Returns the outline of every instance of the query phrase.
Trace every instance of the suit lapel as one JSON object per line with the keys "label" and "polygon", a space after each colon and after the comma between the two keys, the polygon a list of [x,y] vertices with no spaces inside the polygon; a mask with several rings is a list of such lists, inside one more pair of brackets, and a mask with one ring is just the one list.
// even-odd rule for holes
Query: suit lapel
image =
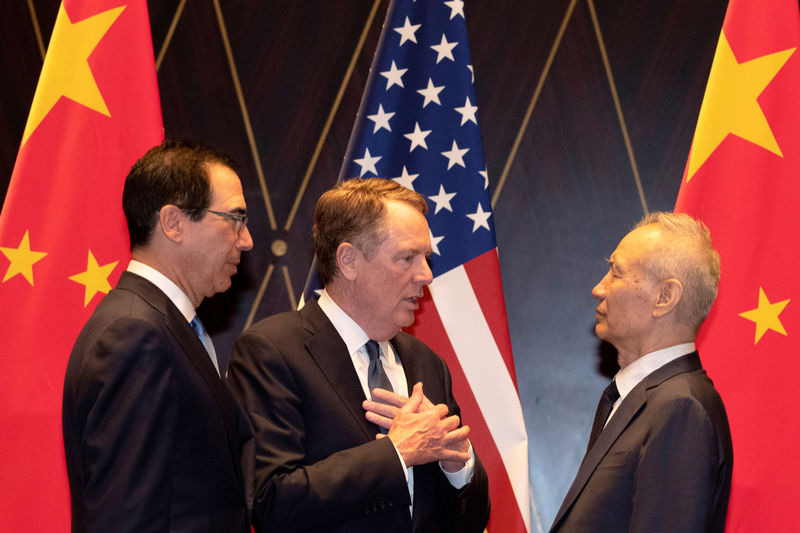
{"label": "suit lapel", "polygon": [[630,392],[601,433],[590,450],[586,454],[571,486],[554,521],[554,526],[559,523],[573,504],[581,492],[599,464],[613,444],[646,402],[645,389],[640,384]]}
{"label": "suit lapel", "polygon": [[698,354],[694,353],[680,357],[663,366],[644,378],[625,398],[582,461],[575,479],[568,492],[554,521],[554,529],[566,514],[571,507],[602,460],[619,437],[645,405],[647,401],[647,391],[659,385],[675,375],[699,369],[701,366]]}
{"label": "suit lapel", "polygon": [[330,321],[319,306],[316,299],[312,298],[300,311],[303,321],[304,328],[310,333],[306,343],[306,348],[319,367],[331,387],[339,397],[364,433],[365,438],[372,440],[379,431],[378,426],[367,421],[361,403],[366,399],[360,382],[350,357],[346,345]]}
{"label": "suit lapel", "polygon": [[414,385],[418,382],[423,380],[423,376],[420,375],[420,371],[417,364],[417,359],[410,354],[410,348],[402,332],[401,332],[390,341],[395,352],[401,362],[404,373],[406,377],[407,386],[408,390],[404,391],[394,391],[399,394],[410,395]]}

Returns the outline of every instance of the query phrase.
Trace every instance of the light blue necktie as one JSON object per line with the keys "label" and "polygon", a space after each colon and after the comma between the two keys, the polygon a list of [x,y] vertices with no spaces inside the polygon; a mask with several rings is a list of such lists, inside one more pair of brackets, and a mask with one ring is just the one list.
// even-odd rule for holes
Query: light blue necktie
{"label": "light blue necktie", "polygon": [[227,369],[220,369],[218,359],[210,336],[198,316],[196,315],[190,323],[190,325],[199,338],[209,355],[215,367],[220,375],[224,377]]}

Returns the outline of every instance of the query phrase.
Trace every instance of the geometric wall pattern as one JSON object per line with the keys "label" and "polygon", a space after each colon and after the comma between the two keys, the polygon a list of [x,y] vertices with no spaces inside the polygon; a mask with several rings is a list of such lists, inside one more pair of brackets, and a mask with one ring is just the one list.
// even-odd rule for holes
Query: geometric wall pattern
{"label": "geometric wall pattern", "polygon": [[[606,270],[605,260],[624,233],[648,210],[670,210],[674,204],[725,11],[725,2],[642,0],[466,0],[465,7],[485,155],[493,198],[493,212],[520,393],[529,437],[533,532],[548,528],[582,458],[596,402],[608,376],[616,370],[614,350],[593,337],[594,305],[589,292]],[[316,197],[336,181],[389,0],[191,0],[150,0],[149,7],[166,136],[201,140],[231,154],[239,162],[255,249],[245,256],[232,290],[205,302],[200,311],[219,350],[228,350],[247,323],[295,306],[311,262],[310,219]],[[0,200],[6,190],[58,8],[58,0],[18,0],[4,3],[0,32]]]}

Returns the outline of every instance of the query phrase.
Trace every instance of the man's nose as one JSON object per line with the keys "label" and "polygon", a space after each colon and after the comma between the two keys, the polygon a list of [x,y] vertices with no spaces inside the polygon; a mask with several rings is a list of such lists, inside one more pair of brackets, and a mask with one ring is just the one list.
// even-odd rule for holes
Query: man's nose
{"label": "man's nose", "polygon": [[254,244],[252,237],[247,226],[243,227],[237,239],[236,247],[240,250],[247,251],[252,249]]}
{"label": "man's nose", "polygon": [[591,292],[593,298],[598,299],[603,299],[605,296],[605,283],[608,273],[604,278],[599,281],[593,288]]}
{"label": "man's nose", "polygon": [[417,277],[418,282],[424,285],[428,285],[432,283],[433,277],[431,267],[430,259],[423,256],[420,262],[420,269]]}

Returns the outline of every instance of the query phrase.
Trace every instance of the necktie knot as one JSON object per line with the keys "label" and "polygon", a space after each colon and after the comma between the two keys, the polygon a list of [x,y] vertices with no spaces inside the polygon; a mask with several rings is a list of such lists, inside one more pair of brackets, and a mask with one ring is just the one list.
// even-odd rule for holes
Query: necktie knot
{"label": "necktie knot", "polygon": [[199,318],[196,314],[190,323],[190,325],[198,337],[202,338],[207,332],[204,326]]}
{"label": "necktie knot", "polygon": [[227,372],[227,360],[218,356],[214,348],[212,340],[200,319],[196,314],[190,323],[190,326],[197,336],[211,359],[220,376],[224,378]]}
{"label": "necktie knot", "polygon": [[603,394],[611,400],[612,404],[618,399],[620,398],[620,393],[616,384],[615,380],[612,380],[610,384],[604,389]]}
{"label": "necktie knot", "polygon": [[376,360],[380,358],[380,347],[377,341],[373,340],[370,340],[365,343],[365,348],[371,362]]}
{"label": "necktie knot", "polygon": [[587,450],[587,454],[604,428],[610,414],[613,409],[613,404],[620,398],[620,394],[614,379],[610,384],[605,388],[599,402],[596,413]]}

